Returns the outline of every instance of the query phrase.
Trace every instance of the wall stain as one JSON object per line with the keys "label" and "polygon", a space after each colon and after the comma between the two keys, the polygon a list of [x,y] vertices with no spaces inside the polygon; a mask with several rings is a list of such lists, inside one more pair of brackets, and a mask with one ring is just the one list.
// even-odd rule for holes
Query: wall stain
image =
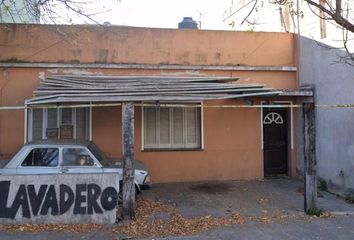
{"label": "wall stain", "polygon": [[176,55],[176,60],[177,60],[179,64],[184,64],[189,65],[190,63],[189,59],[190,55],[190,53],[188,52],[183,52],[185,53]]}
{"label": "wall stain", "polygon": [[222,53],[219,52],[215,53],[215,58],[217,62],[220,62],[221,58],[221,54]]}
{"label": "wall stain", "polygon": [[98,61],[101,62],[107,62],[108,60],[108,56],[109,50],[107,49],[100,49],[98,55]]}
{"label": "wall stain", "polygon": [[80,49],[76,49],[72,51],[73,54],[75,58],[80,57],[82,52],[82,50]]}
{"label": "wall stain", "polygon": [[208,54],[206,53],[202,53],[198,52],[200,53],[196,53],[195,57],[197,62],[202,63],[207,63],[208,61]]}

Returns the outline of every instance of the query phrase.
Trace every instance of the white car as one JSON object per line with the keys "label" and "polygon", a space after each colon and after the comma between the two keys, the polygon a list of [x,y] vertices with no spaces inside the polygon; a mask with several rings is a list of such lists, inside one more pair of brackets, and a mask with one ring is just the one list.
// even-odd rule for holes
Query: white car
{"label": "white car", "polygon": [[[32,142],[24,145],[16,154],[12,159],[8,161],[0,171],[1,175],[10,174],[51,174],[74,173],[89,173],[112,172],[117,172],[119,175],[119,179],[122,179],[122,161],[117,159],[110,159],[93,143],[89,141],[57,140],[42,140],[44,141]],[[142,162],[135,160],[135,180],[134,178],[137,193],[144,189],[148,189],[151,187],[151,183],[148,169],[146,167]]]}

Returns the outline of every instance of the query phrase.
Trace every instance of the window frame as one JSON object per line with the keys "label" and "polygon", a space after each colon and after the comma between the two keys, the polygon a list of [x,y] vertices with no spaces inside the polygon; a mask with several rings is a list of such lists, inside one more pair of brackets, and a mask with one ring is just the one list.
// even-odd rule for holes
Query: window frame
{"label": "window frame", "polygon": [[[34,141],[33,138],[33,110],[35,109],[26,109],[25,130],[25,137],[26,135],[25,143],[28,142]],[[86,108],[87,114],[86,124],[87,124],[86,134],[89,141],[92,141],[92,107],[83,107]],[[50,108],[41,108],[42,110],[42,139],[47,139],[46,133],[46,129],[48,125],[48,109]],[[77,135],[76,131],[77,129],[77,123],[76,119],[77,109],[75,108],[70,108],[72,112],[73,137],[73,139],[76,139]],[[64,108],[55,108],[57,111],[57,120],[58,136],[60,136],[60,128],[62,117],[62,109]]]}
{"label": "window frame", "polygon": [[[31,148],[23,154],[23,155],[21,162],[20,160],[17,166],[19,168],[27,169],[36,168],[43,168],[47,169],[49,168],[53,169],[55,168],[59,168],[61,163],[60,162],[61,157],[60,148],[55,146],[36,146],[32,148]],[[56,166],[24,166],[22,165],[24,161],[25,161],[27,157],[33,150],[38,149],[42,149],[40,148],[52,149],[56,149],[58,152],[58,162]]]}
{"label": "window frame", "polygon": [[[93,154],[87,147],[75,146],[62,146],[60,150],[61,157],[61,161],[59,166],[63,168],[90,168],[97,167],[102,168],[102,166],[100,163]],[[64,150],[66,149],[82,149],[86,150],[88,154],[93,161],[93,165],[88,165],[90,166],[84,165],[63,165],[64,161]]]}
{"label": "window frame", "polygon": [[[170,105],[177,104],[175,105],[182,104],[180,105],[187,104],[198,104],[202,107],[196,107],[199,109],[200,113],[200,122],[199,126],[200,130],[199,133],[200,137],[199,141],[199,145],[200,146],[191,148],[185,147],[178,148],[170,147],[169,148],[159,147],[151,148],[153,147],[146,147],[145,142],[145,108],[148,107],[143,105],[146,104],[155,104],[151,102],[142,102],[141,113],[141,151],[150,152],[176,151],[200,151],[204,150],[204,106],[202,101],[189,101],[187,102],[160,102],[160,104],[172,104]],[[183,129],[184,135],[186,130],[184,125]],[[185,113],[183,113],[183,117],[185,122]],[[185,111],[186,107],[180,107]],[[170,108],[172,107],[167,107]]]}

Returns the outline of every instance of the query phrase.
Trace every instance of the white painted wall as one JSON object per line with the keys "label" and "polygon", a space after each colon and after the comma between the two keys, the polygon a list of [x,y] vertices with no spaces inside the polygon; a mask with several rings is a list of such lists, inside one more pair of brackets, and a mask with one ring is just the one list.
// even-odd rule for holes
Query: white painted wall
{"label": "white painted wall", "polygon": [[[353,122],[354,116],[354,108],[316,108],[316,147],[318,176],[328,182],[331,188],[342,191],[354,190],[354,126]],[[339,55],[345,54],[343,50],[326,48],[319,45],[314,40],[303,37],[300,39],[301,43],[300,83],[304,85],[309,84],[315,86],[315,100],[316,104],[324,105],[343,104],[354,104],[354,67],[346,64],[336,64]],[[301,172],[303,168],[303,153],[302,144],[303,140],[302,129],[302,113],[300,110],[297,115],[297,134],[298,168]]]}

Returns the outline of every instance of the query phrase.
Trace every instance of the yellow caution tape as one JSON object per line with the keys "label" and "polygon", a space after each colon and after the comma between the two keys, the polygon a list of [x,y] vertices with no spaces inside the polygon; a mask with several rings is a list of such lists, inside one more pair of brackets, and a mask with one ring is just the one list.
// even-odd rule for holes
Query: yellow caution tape
{"label": "yellow caution tape", "polygon": [[[157,107],[155,106],[164,107],[182,107],[193,108],[197,107],[210,108],[300,108],[303,106],[300,104],[295,105],[293,104],[269,104],[247,105],[248,104],[240,105],[219,105],[197,104],[187,104],[183,103],[179,104],[161,103],[134,103],[134,106],[143,107],[150,107],[148,106]],[[76,104],[58,105],[54,104],[42,105],[35,105],[13,106],[0,106],[0,110],[23,110],[27,109],[56,108],[72,108],[95,107],[100,107],[121,106],[123,103],[96,103],[92,104],[88,103],[89,104]],[[354,108],[354,104],[315,104],[315,108]]]}

